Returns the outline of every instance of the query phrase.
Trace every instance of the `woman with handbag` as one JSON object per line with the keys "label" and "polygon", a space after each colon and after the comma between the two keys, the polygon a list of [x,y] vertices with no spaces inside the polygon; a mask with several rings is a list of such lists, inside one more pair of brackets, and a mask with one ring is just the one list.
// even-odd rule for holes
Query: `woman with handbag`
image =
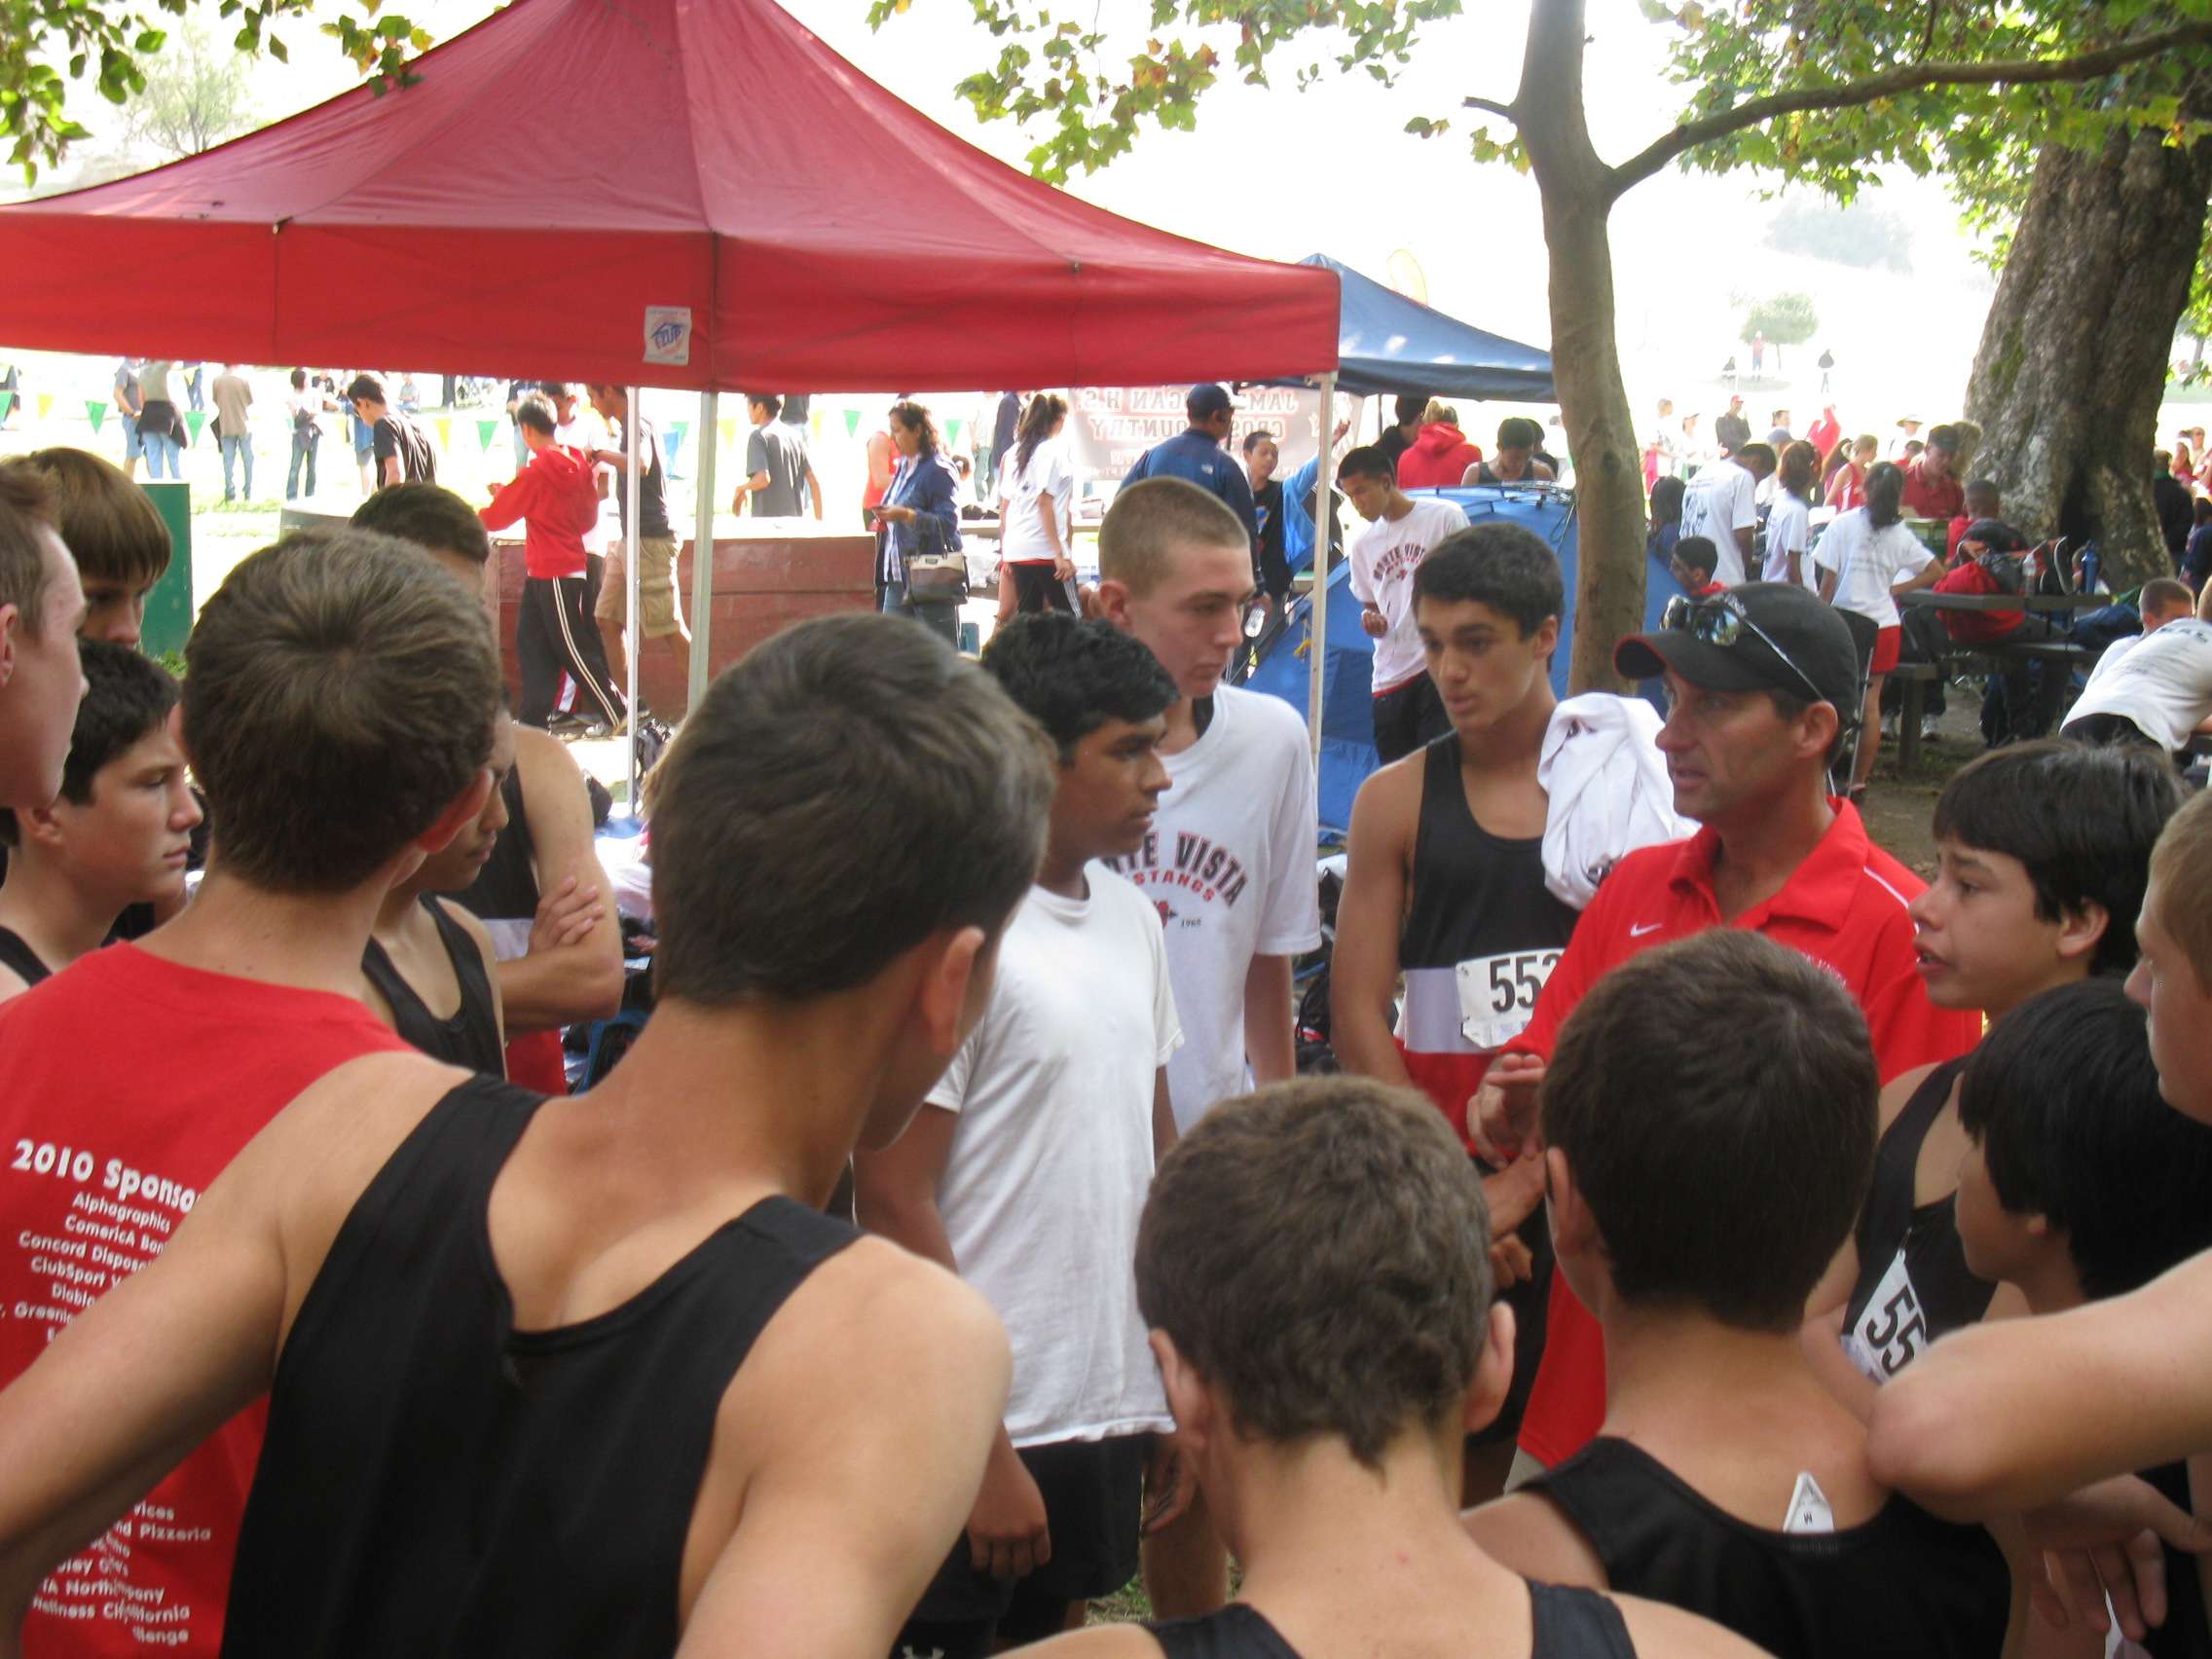
{"label": "woman with handbag", "polygon": [[957,648],[959,605],[967,598],[967,581],[957,511],[957,481],[929,410],[917,402],[903,399],[890,409],[889,430],[900,460],[882,501],[870,509],[878,527],[877,589],[880,611],[908,616],[932,628]]}

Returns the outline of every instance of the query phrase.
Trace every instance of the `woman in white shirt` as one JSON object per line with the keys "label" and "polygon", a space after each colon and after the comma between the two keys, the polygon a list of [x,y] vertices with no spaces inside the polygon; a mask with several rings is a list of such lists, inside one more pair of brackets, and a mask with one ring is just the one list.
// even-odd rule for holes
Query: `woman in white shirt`
{"label": "woman in white shirt", "polygon": [[1764,563],[1761,574],[1764,581],[1796,583],[1816,592],[1819,584],[1810,553],[1810,514],[1815,488],[1819,455],[1810,443],[1800,440],[1786,445],[1780,458],[1773,499],[1767,520]]}
{"label": "woman in white shirt", "polygon": [[1073,612],[1072,506],[1075,471],[1064,445],[1059,442],[1069,411],[1064,397],[1041,392],[1025,408],[1001,477],[1001,586],[998,621],[1002,624],[1014,614],[1050,610]]}
{"label": "woman in white shirt", "polygon": [[1862,797],[1880,743],[1879,703],[1883,680],[1899,661],[1900,637],[1897,596],[1934,583],[1941,568],[1921,540],[1900,521],[1904,472],[1891,461],[1873,465],[1865,480],[1866,504],[1839,515],[1826,530],[1816,553],[1821,597],[1844,611],[1857,614],[1872,624],[1874,633],[1850,797],[1855,801]]}

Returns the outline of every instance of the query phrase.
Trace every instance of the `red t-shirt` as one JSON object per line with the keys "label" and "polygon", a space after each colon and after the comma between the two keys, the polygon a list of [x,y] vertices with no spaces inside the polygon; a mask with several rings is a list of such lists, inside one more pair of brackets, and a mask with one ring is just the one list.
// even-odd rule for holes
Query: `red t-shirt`
{"label": "red t-shirt", "polygon": [[[1829,831],[1776,896],[1724,924],[1760,933],[1829,967],[1852,992],[1865,1015],[1883,1083],[1905,1071],[1966,1052],[1979,1038],[1979,1014],[1939,1009],[1930,1002],[1918,977],[1908,904],[1925,884],[1869,840],[1855,808],[1831,797],[1836,819]],[[1605,972],[1641,951],[1722,925],[1710,875],[1719,837],[1709,829],[1684,841],[1631,853],[1598,890],[1537,1002],[1530,1024],[1507,1049],[1548,1057],[1563,1022]],[[1544,1353],[1524,1417],[1518,1443],[1547,1467],[1557,1466],[1597,1435],[1605,1412],[1603,1332],[1560,1273],[1554,1273]]]}
{"label": "red t-shirt", "polygon": [[[157,1254],[207,1186],[286,1102],[336,1065],[364,1054],[408,1047],[359,1002],[182,967],[124,942],[97,952],[0,1008],[0,1384],[19,1377],[76,1313]],[[265,1400],[219,1428],[104,1535],[55,1570],[36,1592],[22,1631],[25,1659],[219,1653],[235,1547],[266,1423]]]}
{"label": "red t-shirt", "polygon": [[1923,456],[1902,464],[1905,479],[1902,497],[1903,511],[1908,517],[1948,520],[1964,511],[1964,487],[1955,474],[1947,474],[1938,480],[1925,476]]}
{"label": "red t-shirt", "polygon": [[1806,439],[1815,449],[1819,461],[1825,463],[1842,435],[1840,423],[1824,419],[1815,422],[1807,431]]}

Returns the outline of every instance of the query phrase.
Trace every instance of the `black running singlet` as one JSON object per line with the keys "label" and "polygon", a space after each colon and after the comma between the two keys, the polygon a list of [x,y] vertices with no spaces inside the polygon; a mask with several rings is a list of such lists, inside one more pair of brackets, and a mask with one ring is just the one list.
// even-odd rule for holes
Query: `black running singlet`
{"label": "black running singlet", "polygon": [[402,1038],[433,1058],[494,1076],[505,1076],[504,1056],[489,973],[475,940],[431,895],[423,895],[419,901],[433,920],[460,985],[461,1005],[452,1016],[438,1019],[398,971],[382,944],[372,938],[363,956],[363,971],[393,1012],[394,1027]]}
{"label": "black running singlet", "polygon": [[[1635,1649],[1618,1607],[1606,1597],[1586,1589],[1551,1586],[1530,1581],[1528,1586],[1531,1602],[1532,1641],[1530,1659],[1635,1659]],[[1153,1623],[1147,1627],[1168,1659],[1301,1659],[1260,1611],[1239,1602],[1204,1617]]]}
{"label": "black running singlet", "polygon": [[1580,1529],[1604,1566],[1613,1591],[1671,1604],[1718,1622],[1780,1659],[1988,1659],[2001,1651],[2008,1627],[2011,1579],[2003,1554],[1986,1530],[1940,1521],[1898,1494],[1863,1525],[1829,1532],[1792,1533],[1753,1527],[1716,1508],[1638,1447],[1618,1438],[1602,1437],[1528,1488],[1548,1497]]}
{"label": "black running singlet", "polygon": [[51,977],[52,972],[19,936],[7,928],[0,928],[0,967],[5,967],[21,978],[26,986],[34,985]]}
{"label": "black running singlet", "polygon": [[1861,1371],[1878,1383],[1900,1372],[1941,1336],[1978,1321],[1994,1297],[1996,1285],[1971,1272],[1957,1229],[1954,1194],[1926,1205],[1914,1204],[1915,1171],[1922,1145],[1946,1103],[1967,1057],[1963,1056],[1934,1068],[1882,1136],[1867,1198],[1855,1230],[1860,1274],[1849,1300],[1841,1339],[1846,1352]]}
{"label": "black running singlet", "polygon": [[[473,883],[456,897],[458,902],[487,924],[522,922],[525,939],[540,899],[535,867],[535,846],[528,824],[518,765],[509,769],[499,784],[510,820],[496,840],[491,856]],[[510,940],[501,942],[501,957],[523,954]],[[494,926],[495,939],[500,930]]]}
{"label": "black running singlet", "polygon": [[268,1433],[242,1525],[222,1652],[232,1659],[474,1659],[499,1653],[542,1659],[668,1659],[678,1646],[680,1567],[721,1401],[758,1334],[813,1269],[857,1238],[855,1230],[784,1198],[767,1198],[724,1225],[627,1303],[572,1326],[519,1332],[487,1235],[490,1190],[542,1098],[499,1080],[476,1077],[449,1093],[405,1140],[352,1207],[299,1311],[270,1394]]}

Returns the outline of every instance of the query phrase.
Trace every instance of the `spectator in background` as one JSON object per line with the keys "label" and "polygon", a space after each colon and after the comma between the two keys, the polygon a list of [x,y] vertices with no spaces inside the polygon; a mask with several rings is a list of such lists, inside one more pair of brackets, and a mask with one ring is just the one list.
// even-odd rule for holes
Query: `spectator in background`
{"label": "spectator in background", "polygon": [[1743,414],[1744,400],[1741,394],[1733,394],[1730,399],[1728,409],[1715,420],[1714,435],[1723,457],[1732,456],[1751,440],[1751,426]]}
{"label": "spectator in background", "polygon": [[1933,556],[1901,521],[1902,470],[1889,463],[1879,463],[1868,476],[1865,506],[1840,515],[1824,535],[1815,558],[1821,573],[1820,597],[1866,625],[1853,627],[1854,642],[1866,665],[1863,714],[1849,797],[1855,802],[1862,799],[1879,748],[1879,704],[1882,682],[1899,661],[1901,644],[1897,595],[1935,583],[1941,571]]}
{"label": "spectator in background", "polygon": [[1394,402],[1395,425],[1385,429],[1378,439],[1375,447],[1382,449],[1395,467],[1415,442],[1430,400],[1424,393],[1398,394]]}
{"label": "spectator in background", "polygon": [[2170,577],[2146,582],[2139,598],[2144,632],[2116,642],[2103,654],[2065,722],[2064,735],[2095,743],[2140,743],[2173,756],[2187,748],[2193,734],[2212,719],[2212,624],[2195,618],[2185,587]]}
{"label": "spectator in background", "polygon": [[[1821,416],[1809,427],[1805,437],[1825,462],[1826,459],[1842,439],[1843,429],[1832,402],[1823,404]],[[1825,487],[1825,469],[1820,483]]]}
{"label": "spectator in background", "polygon": [[1642,455],[1646,489],[1652,489],[1660,477],[1679,474],[1681,424],[1674,419],[1674,400],[1662,397],[1658,402],[1655,427]]}
{"label": "spectator in background", "polygon": [[138,461],[143,453],[139,420],[142,403],[142,389],[135,359],[127,356],[120,359],[113,380],[114,406],[124,428],[124,467],[126,476],[134,479]]}
{"label": "spectator in background", "polygon": [[1765,555],[1762,576],[1768,582],[1789,582],[1810,588],[1818,587],[1811,558],[1810,512],[1814,497],[1817,455],[1812,443],[1792,440],[1782,449],[1778,465],[1777,482],[1767,519]]}
{"label": "spectator in background", "polygon": [[1698,412],[1691,412],[1681,417],[1678,461],[1685,480],[1693,476],[1713,459],[1712,452],[1698,426],[1701,417]]}
{"label": "spectator in background", "polygon": [[1949,424],[1939,424],[1931,429],[1924,453],[1904,464],[1903,511],[1906,517],[1948,522],[1964,509],[1964,491],[1953,469],[1960,446],[1958,432]]}
{"label": "spectator in background", "polygon": [[1877,437],[1871,433],[1859,435],[1847,447],[1839,442],[1829,459],[1825,497],[1826,504],[1840,512],[1862,506],[1865,498],[1864,486],[1867,474],[1876,461],[1880,445]]}
{"label": "spectator in background", "polygon": [[412,420],[388,407],[382,380],[374,374],[357,374],[346,392],[358,420],[370,427],[376,488],[401,483],[436,483],[435,455],[425,435]]}
{"label": "spectator in background", "polygon": [[1678,538],[1685,487],[1679,476],[1662,475],[1651,486],[1649,504],[1649,529],[1646,545],[1647,556],[1664,565],[1670,565],[1675,547]]}
{"label": "spectator in background", "polygon": [[1816,365],[1821,369],[1821,383],[1820,389],[1825,392],[1830,389],[1833,369],[1835,365],[1835,360],[1832,350],[1825,348]]}
{"label": "spectator in background", "polygon": [[1736,454],[1701,470],[1686,488],[1681,517],[1681,535],[1709,537],[1718,551],[1717,580],[1722,587],[1737,587],[1749,579],[1757,518],[1755,499],[1758,483],[1774,470],[1775,457],[1767,445],[1746,445]]}
{"label": "spectator in background", "polygon": [[1967,482],[1964,489],[1962,512],[1951,519],[1947,532],[1946,560],[1955,560],[1963,537],[1970,527],[1976,522],[2002,519],[2001,494],[1995,482],[1984,477]]}
{"label": "spectator in background", "polygon": [[1888,445],[1887,459],[1901,461],[1907,457],[1908,446],[1918,441],[1916,437],[1923,424],[1919,417],[1902,417],[1896,422],[1897,432]]}
{"label": "spectator in background", "polygon": [[1771,428],[1766,440],[1779,454],[1794,439],[1790,428],[1791,424],[1790,411],[1785,407],[1773,411]]}
{"label": "spectator in background", "polygon": [[2171,474],[2186,485],[2194,487],[2195,479],[2195,465],[2193,447],[2188,432],[2184,431],[2177,436],[2171,455]]}
{"label": "spectator in background", "polygon": [[1465,485],[1503,485],[1530,482],[1547,482],[1555,480],[1555,469],[1534,455],[1544,433],[1535,421],[1523,417],[1509,417],[1501,423],[1497,432],[1497,451],[1493,462],[1479,461],[1467,468],[1459,481]]}
{"label": "spectator in background", "polygon": [[402,413],[411,416],[419,412],[422,405],[421,394],[412,374],[403,375],[397,395],[398,407]]}
{"label": "spectator in background", "polygon": [[1374,732],[1380,762],[1385,765],[1452,729],[1439,693],[1425,667],[1424,652],[1414,615],[1413,577],[1430,550],[1467,525],[1465,513],[1450,500],[1430,498],[1416,501],[1398,489],[1389,460],[1373,445],[1352,450],[1340,465],[1338,479],[1353,508],[1369,523],[1352,547],[1351,593],[1362,605],[1361,628],[1376,641],[1372,682]]}
{"label": "spectator in background", "polygon": [[1256,545],[1258,530],[1246,470],[1220,448],[1232,431],[1235,403],[1225,387],[1217,384],[1203,383],[1192,387],[1186,398],[1187,429],[1143,453],[1124,477],[1124,485],[1151,478],[1181,477],[1207,491],[1228,505],[1243,525]]}
{"label": "spectator in background", "polygon": [[[995,485],[998,475],[1004,471],[1006,460],[1016,441],[1023,401],[1020,392],[1009,390],[1000,394],[994,415],[989,455],[991,476],[985,487]],[[885,436],[888,451],[884,486],[888,488],[890,470],[896,469],[898,457],[895,449],[889,449],[889,432]],[[871,485],[874,476],[871,463]]]}
{"label": "spectator in background", "polygon": [[52,495],[52,522],[71,555],[83,592],[84,609],[77,631],[82,638],[136,648],[140,644],[147,598],[169,567],[173,549],[167,525],[148,496],[110,461],[87,451],[57,445],[0,462],[0,479],[19,469],[35,472]]}
{"label": "spectator in background", "polygon": [[[872,530],[874,523],[873,508],[881,502],[897,468],[899,453],[887,426],[880,426],[869,435],[865,446],[866,476],[863,497],[864,520]],[[993,481],[1004,466],[1005,453],[994,450],[987,451]]]}
{"label": "spectator in background", "polygon": [[1470,467],[1479,467],[1483,460],[1481,449],[1468,441],[1459,426],[1457,410],[1433,399],[1426,407],[1415,443],[1397,458],[1398,483],[1403,489],[1451,487],[1459,484]]}
{"label": "spectator in background", "polygon": [[2152,487],[2155,506],[2162,537],[2175,571],[2182,569],[2189,539],[2194,524],[2194,505],[2191,488],[2174,474],[2171,457],[2163,450],[2155,453],[2155,469]]}
{"label": "spectator in background", "polygon": [[184,422],[171,395],[170,378],[173,362],[160,359],[145,362],[138,372],[143,398],[138,417],[139,436],[147,461],[150,479],[161,479],[166,464],[170,481],[181,479],[181,452],[187,437]]}
{"label": "spectator in background", "polygon": [[958,642],[958,604],[911,597],[908,576],[910,562],[917,557],[957,554],[963,548],[956,506],[956,481],[935,423],[927,407],[907,398],[891,406],[888,426],[902,458],[884,500],[874,510],[881,532],[877,578],[879,609],[887,614],[904,615],[929,627],[956,648]]}
{"label": "spectator in background", "polygon": [[1273,475],[1279,462],[1279,447],[1271,432],[1257,428],[1247,434],[1242,445],[1248,482],[1251,486],[1259,534],[1254,562],[1255,581],[1268,602],[1270,620],[1280,614],[1288,594],[1291,575],[1285,550],[1284,484]]}
{"label": "spectator in background", "polygon": [[749,497],[751,515],[759,518],[794,518],[803,515],[803,501],[810,498],[814,519],[824,519],[823,492],[804,446],[793,429],[778,421],[783,405],[779,394],[748,394],[748,408],[754,429],[747,439],[746,475],[735,490],[731,512],[745,512]]}
{"label": "spectator in background", "polygon": [[1075,612],[1072,522],[1075,471],[1061,436],[1069,414],[1065,399],[1054,393],[1039,393],[1024,410],[1011,452],[1003,458],[1000,471],[1001,561],[1013,604],[1002,590],[1001,620],[1014,613]]}
{"label": "spectator in background", "polygon": [[1714,580],[1717,552],[1713,541],[1704,535],[1681,536],[1676,541],[1670,566],[1671,572],[1692,600],[1701,600],[1722,591],[1721,585]]}
{"label": "spectator in background", "polygon": [[521,380],[509,382],[505,407],[510,423],[515,470],[519,473],[522,468],[528,464],[530,452],[522,434],[518,412],[521,401],[537,390],[538,383]]}
{"label": "spectator in background", "polygon": [[2200,595],[2206,590],[2207,580],[2212,577],[2212,498],[2196,498],[2193,503],[2194,526],[2185,547],[2182,575],[2193,591]]}
{"label": "spectator in background", "polygon": [[236,364],[226,362],[211,390],[216,409],[216,432],[224,475],[224,500],[234,500],[234,467],[242,462],[242,496],[251,499],[254,456],[250,430],[249,412],[253,397],[250,385],[239,372]]}
{"label": "spectator in background", "polygon": [[291,447],[285,494],[287,502],[302,495],[304,465],[304,494],[312,498],[316,491],[316,461],[321,435],[320,415],[338,408],[318,387],[312,386],[305,368],[295,368],[289,377],[290,390],[284,402],[291,427]]}

